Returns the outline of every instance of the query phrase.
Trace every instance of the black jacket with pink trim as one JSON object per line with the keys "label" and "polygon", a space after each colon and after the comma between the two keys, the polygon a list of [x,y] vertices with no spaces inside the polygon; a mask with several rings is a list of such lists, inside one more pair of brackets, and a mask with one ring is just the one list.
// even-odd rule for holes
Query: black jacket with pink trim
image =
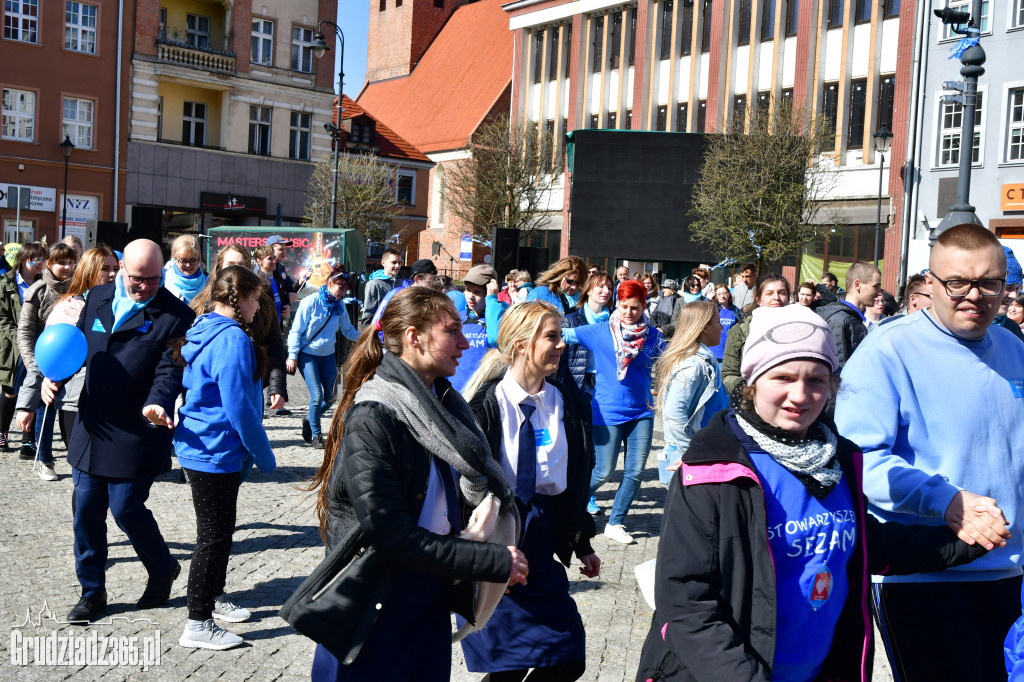
{"label": "black jacket with pink trim", "polygon": [[[655,586],[656,611],[644,646],[636,681],[745,680],[770,680],[776,644],[776,594],[773,561],[768,539],[764,495],[758,474],[748,454],[727,423],[732,410],[719,412],[693,439],[668,490],[658,553]],[[836,626],[832,646],[818,680],[870,681],[873,655],[873,635],[869,605],[870,574],[904,574],[936,571],[973,561],[986,550],[960,542],[947,527],[882,523],[867,514],[862,488],[862,457],[857,445],[839,437],[838,454],[846,485],[850,486],[857,517],[857,539],[848,565],[849,595]]]}

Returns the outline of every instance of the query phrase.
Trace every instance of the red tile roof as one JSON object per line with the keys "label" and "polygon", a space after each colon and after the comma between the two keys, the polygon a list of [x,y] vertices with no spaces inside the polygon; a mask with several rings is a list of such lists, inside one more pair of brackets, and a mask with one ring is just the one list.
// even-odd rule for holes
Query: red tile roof
{"label": "red tile roof", "polygon": [[425,153],[467,147],[469,138],[511,83],[514,50],[508,15],[500,6],[508,0],[481,0],[457,9],[412,72],[407,76],[367,84],[358,97],[358,103],[387,121],[389,126]]}
{"label": "red tile roof", "polygon": [[[418,149],[400,136],[377,118],[365,111],[365,109],[346,95],[343,94],[341,119],[345,120],[365,115],[375,121],[375,133],[373,142],[378,148],[378,156],[430,162],[429,158]],[[335,98],[335,106],[337,106],[337,98]]]}

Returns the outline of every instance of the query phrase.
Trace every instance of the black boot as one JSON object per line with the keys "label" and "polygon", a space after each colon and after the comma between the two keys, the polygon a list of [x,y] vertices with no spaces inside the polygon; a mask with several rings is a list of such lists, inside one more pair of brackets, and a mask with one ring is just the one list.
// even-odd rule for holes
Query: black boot
{"label": "black boot", "polygon": [[146,589],[138,601],[136,606],[140,609],[145,609],[154,608],[162,605],[168,601],[173,583],[180,573],[181,569],[180,564],[175,560],[175,565],[171,572],[160,578],[149,577]]}
{"label": "black boot", "polygon": [[104,592],[97,595],[89,597],[82,597],[68,614],[67,619],[70,624],[83,625],[87,625],[97,617],[107,606],[107,600],[106,593]]}

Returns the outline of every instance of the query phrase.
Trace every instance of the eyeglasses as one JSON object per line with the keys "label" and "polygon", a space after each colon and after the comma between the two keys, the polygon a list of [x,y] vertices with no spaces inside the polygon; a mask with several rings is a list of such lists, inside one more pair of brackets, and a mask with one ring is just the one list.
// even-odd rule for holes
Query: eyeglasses
{"label": "eyeglasses", "polygon": [[949,298],[965,298],[972,288],[977,288],[981,296],[988,297],[998,296],[1002,294],[1005,286],[1005,280],[1001,279],[989,278],[977,280],[956,279],[944,280],[936,276],[932,271],[931,277],[942,284]]}
{"label": "eyeglasses", "polygon": [[567,277],[563,280],[566,285],[571,286],[575,286],[577,283],[578,279],[574,278],[570,279]]}
{"label": "eyeglasses", "polygon": [[194,266],[199,264],[200,259],[196,258],[184,259],[180,259],[176,258],[175,261],[179,266]]}
{"label": "eyeglasses", "polygon": [[134,276],[126,273],[127,277],[130,284],[136,286],[140,285],[144,283],[148,286],[158,286],[161,280],[161,276],[147,277]]}
{"label": "eyeglasses", "polygon": [[30,265],[35,266],[42,264],[45,262],[45,258],[34,258],[28,261]]}
{"label": "eyeglasses", "polygon": [[910,295],[922,296],[926,297],[930,299],[932,298],[932,295],[929,293],[921,291],[917,291],[919,292],[914,292]]}

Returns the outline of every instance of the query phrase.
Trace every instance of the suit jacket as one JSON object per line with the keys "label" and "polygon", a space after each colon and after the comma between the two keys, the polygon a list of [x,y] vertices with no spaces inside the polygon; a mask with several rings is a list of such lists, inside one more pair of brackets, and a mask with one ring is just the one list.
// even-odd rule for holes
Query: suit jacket
{"label": "suit jacket", "polygon": [[172,453],[171,430],[164,427],[154,427],[142,415],[142,408],[153,403],[161,406],[173,416],[175,399],[181,393],[183,368],[175,359],[171,343],[185,334],[195,318],[194,312],[162,286],[146,307],[124,322],[118,330],[112,333],[114,284],[95,286],[90,292],[78,324],[87,341],[86,376],[79,402],[79,411],[69,444],[68,460],[72,467],[95,476],[123,478],[150,478],[170,470],[170,457]]}

